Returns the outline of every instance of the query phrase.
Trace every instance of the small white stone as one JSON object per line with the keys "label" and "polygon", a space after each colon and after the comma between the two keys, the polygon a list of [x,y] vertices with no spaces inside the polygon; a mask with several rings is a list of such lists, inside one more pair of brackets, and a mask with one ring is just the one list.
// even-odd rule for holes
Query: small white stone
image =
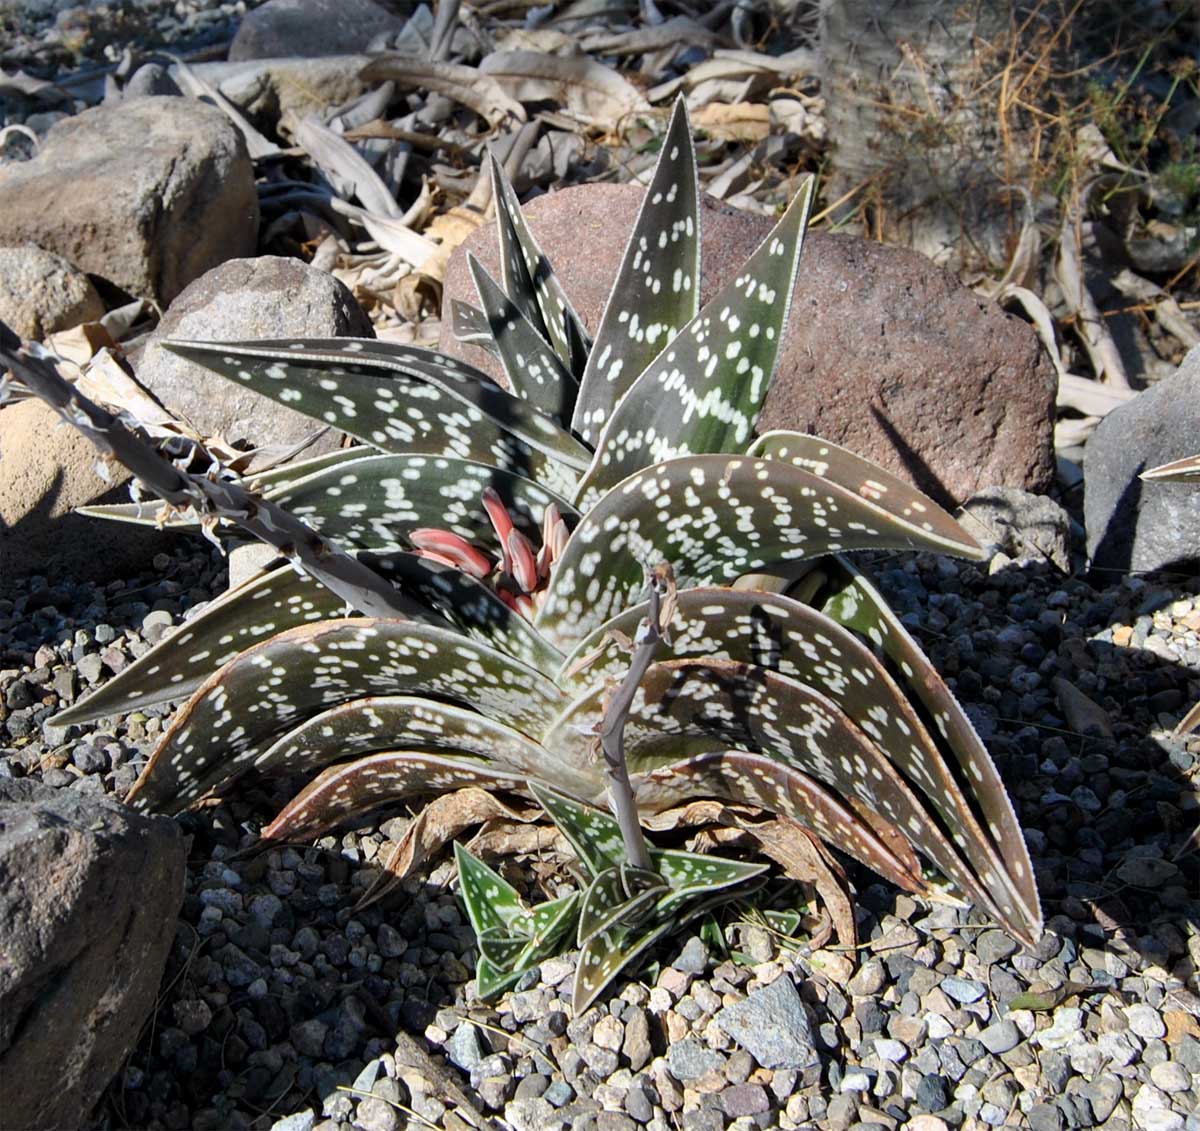
{"label": "small white stone", "polygon": [[1185,1091],[1191,1086],[1190,1076],[1187,1070],[1179,1063],[1172,1061],[1167,1061],[1154,1065],[1151,1069],[1150,1074],[1151,1080],[1155,1086],[1168,1093],[1175,1093]]}

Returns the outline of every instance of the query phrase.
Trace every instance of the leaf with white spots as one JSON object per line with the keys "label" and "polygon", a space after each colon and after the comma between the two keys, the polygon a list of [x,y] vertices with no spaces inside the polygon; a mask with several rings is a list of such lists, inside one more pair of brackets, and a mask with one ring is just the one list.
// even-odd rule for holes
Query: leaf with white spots
{"label": "leaf with white spots", "polygon": [[632,929],[622,924],[616,924],[592,937],[580,952],[573,990],[573,1009],[577,1016],[597,999],[623,969],[630,967],[655,943],[668,934],[724,904],[748,896],[762,884],[762,877],[753,877],[730,889],[720,890],[705,896],[695,896],[673,910],[664,921],[653,921],[648,926]]}
{"label": "leaf with white spots", "polygon": [[561,707],[562,696],[553,683],[537,671],[485,645],[465,639],[453,631],[407,622],[363,618],[327,621],[290,629],[244,652],[207,680],[186,704],[160,742],[129,798],[144,810],[176,812],[249,769],[272,742],[310,716],[342,702],[378,694],[421,693],[465,704],[526,734],[541,732]]}
{"label": "leaf with white spots", "polygon": [[[761,667],[727,661],[678,660],[652,665],[642,683],[624,727],[630,773],[648,772],[688,756],[733,749],[764,754],[814,777],[849,801],[857,801],[900,830],[913,846],[933,862],[966,896],[1001,918],[982,879],[966,862],[880,747],[820,690]],[[568,760],[584,740],[579,733],[600,715],[603,690],[594,690],[577,699],[546,734],[542,742]]]}
{"label": "leaf with white spots", "polygon": [[555,421],[500,387],[485,374],[466,363],[420,347],[362,339],[291,339],[275,341],[221,343],[168,341],[165,348],[313,418],[336,427],[378,449],[398,453],[420,450],[475,459],[524,474],[539,473],[559,489],[590,461],[591,453]]}
{"label": "leaf with white spots", "polygon": [[452,325],[455,339],[461,343],[476,345],[486,350],[494,357],[499,357],[499,351],[493,338],[488,320],[482,311],[468,303],[454,298],[451,302]]}
{"label": "leaf with white spots", "polygon": [[549,344],[473,255],[468,253],[467,260],[495,346],[512,390],[543,413],[565,424],[570,421],[578,389],[575,378],[569,374]]}
{"label": "leaf with white spots", "polygon": [[364,551],[358,557],[406,593],[415,596],[468,636],[480,640],[542,671],[552,672],[561,661],[561,654],[521,615],[504,603],[492,588],[454,567],[404,552],[373,553]]}
{"label": "leaf with white spots", "polygon": [[811,830],[825,842],[842,850],[906,891],[922,893],[928,890],[909,848],[902,854],[894,851],[889,841],[903,839],[893,825],[893,836],[885,840],[875,828],[829,790],[802,771],[761,754],[726,750],[711,752],[663,766],[634,781],[639,806],[656,811],[691,802],[700,797],[712,797],[735,803],[751,804],[796,821]]}
{"label": "leaf with white spots", "polygon": [[476,993],[480,1001],[488,1002],[517,984],[522,976],[523,970],[506,971],[493,964],[481,954],[476,966]]}
{"label": "leaf with white spots", "polygon": [[619,825],[613,816],[592,806],[585,805],[558,791],[535,781],[530,782],[530,791],[571,845],[592,879],[610,868],[618,868],[627,861]]}
{"label": "leaf with white spots", "polygon": [[257,772],[310,772],[336,761],[384,750],[415,749],[461,753],[487,760],[488,764],[513,773],[542,774],[553,772],[556,763],[546,750],[511,727],[470,709],[421,695],[374,695],[341,703],[307,719],[271,744],[253,765]]}
{"label": "leaf with white spots", "polygon": [[[892,661],[896,682],[910,691],[931,724],[927,731],[949,756],[940,760],[953,773],[958,789],[944,790],[922,784],[957,836],[965,839],[968,856],[978,861],[977,869],[997,908],[992,914],[1016,937],[1034,943],[1041,934],[1042,916],[1031,861],[1012,804],[991,758],[954,696],[878,591],[848,562],[840,559],[826,567],[831,576],[828,592],[821,597],[823,612],[860,633]],[[965,803],[978,810],[981,820],[971,823],[957,819]]]}
{"label": "leaf with white spots", "polygon": [[249,646],[292,626],[327,619],[345,611],[345,603],[317,582],[301,577],[287,564],[229,590],[90,695],[54,717],[54,724],[64,726],[129,712],[155,704],[186,698],[210,675]]}
{"label": "leaf with white spots", "polygon": [[448,530],[484,549],[498,551],[495,532],[480,500],[486,487],[494,488],[513,517],[516,526],[528,536],[539,540],[543,513],[552,502],[569,523],[576,518],[568,502],[532,480],[482,463],[441,456],[413,455],[364,455],[361,459],[317,473],[270,493],[267,497],[334,541],[365,549],[408,549],[407,534],[415,529],[431,527]]}
{"label": "leaf with white spots", "polygon": [[682,904],[693,898],[739,885],[764,874],[769,869],[767,864],[740,861],[676,850],[659,850],[651,853],[653,862],[671,890],[667,893],[661,893],[656,911],[658,915],[673,915]]}
{"label": "leaf with white spots", "polygon": [[767,238],[730,283],[711,299],[665,348],[631,386],[614,409],[596,443],[596,454],[576,496],[585,510],[599,494],[649,464],[692,454],[746,451],[773,375],[788,314],[815,182],[810,178]]}
{"label": "leaf with white spots", "polygon": [[346,821],[418,794],[444,794],[473,787],[492,791],[519,789],[521,776],[466,752],[388,749],[326,768],[285,806],[262,832],[263,839],[291,842],[310,841]]}
{"label": "leaf with white spots", "polygon": [[526,221],[515,192],[498,162],[490,155],[489,160],[501,255],[501,282],[505,292],[532,324],[545,330],[547,340],[568,372],[578,378],[583,372],[591,342],[584,327]]}
{"label": "leaf with white spots", "polygon": [[455,842],[454,853],[459,876],[460,892],[476,937],[493,930],[511,931],[528,916],[518,892],[493,869]]}
{"label": "leaf with white spots", "polygon": [[676,103],[655,171],[648,187],[584,370],[571,429],[588,443],[595,443],[618,401],[679,331],[694,318],[699,307],[700,238],[696,160],[683,97]]}
{"label": "leaf with white spots", "polygon": [[[194,510],[183,512],[174,511],[166,520],[161,520],[166,504],[161,498],[151,498],[138,503],[98,504],[76,508],[76,513],[159,528],[180,529],[200,529],[200,524]],[[367,451],[361,448],[345,448],[305,460],[293,461],[267,471],[246,476],[243,481],[247,488],[259,492],[271,490],[309,475],[362,457]]]}
{"label": "leaf with white spots", "polygon": [[650,917],[666,887],[661,877],[654,876],[658,881],[657,885],[645,884],[630,895],[619,866],[605,870],[594,878],[584,894],[579,915],[577,931],[577,946],[584,947],[594,937],[618,924],[633,928],[640,926]]}
{"label": "leaf with white spots", "polygon": [[492,927],[477,934],[476,943],[482,957],[499,970],[511,971],[520,969],[516,962],[528,946],[529,938],[513,934],[501,927]]}
{"label": "leaf with white spots", "polygon": [[955,519],[936,503],[909,483],[853,452],[816,436],[788,431],[772,431],[757,438],[747,451],[749,457],[767,459],[800,467],[869,501],[896,518],[948,543],[975,546],[974,541]]}
{"label": "leaf with white spots", "polygon": [[913,549],[980,557],[980,549],[968,536],[948,537],[901,519],[849,490],[793,465],[745,457],[710,454],[675,459],[641,470],[607,492],[579,523],[554,571],[535,625],[564,652],[611,617],[641,599],[646,562],[666,561],[672,566],[679,585],[726,584],[769,563],[812,558],[833,552],[866,549]]}
{"label": "leaf with white spots", "polygon": [[668,921],[637,929],[616,923],[592,936],[581,949],[577,961],[572,1001],[573,1014],[578,1017],[602,994],[618,975],[656,942],[678,927],[677,922]]}

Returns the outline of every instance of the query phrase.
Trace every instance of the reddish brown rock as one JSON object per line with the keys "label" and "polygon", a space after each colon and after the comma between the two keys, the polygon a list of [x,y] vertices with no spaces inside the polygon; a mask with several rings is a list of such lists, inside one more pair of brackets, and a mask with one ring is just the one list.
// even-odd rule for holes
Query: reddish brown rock
{"label": "reddish brown rock", "polygon": [[[781,360],[760,421],[760,431],[785,428],[821,434],[905,476],[943,502],[960,503],[984,486],[1001,485],[1039,492],[1048,488],[1053,472],[1052,435],[1055,377],[1030,326],[977,296],[919,254],[850,237],[815,233],[808,236]],[[526,209],[530,223],[589,330],[596,329],[636,216],[642,190],[632,186],[595,185],[565,190],[535,199]],[[702,300],[706,300],[736,272],[771,226],[767,218],[741,213],[705,197],[701,218],[703,241]],[[499,266],[494,226],[484,225],[452,257],[446,274],[441,348],[499,376],[498,367],[481,348],[455,343],[448,318],[452,298],[477,301],[464,258],[469,250],[497,277]]]}

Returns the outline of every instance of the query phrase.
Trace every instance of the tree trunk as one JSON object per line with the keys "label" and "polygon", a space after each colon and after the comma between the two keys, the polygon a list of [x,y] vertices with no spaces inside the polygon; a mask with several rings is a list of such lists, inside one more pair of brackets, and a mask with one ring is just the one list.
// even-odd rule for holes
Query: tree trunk
{"label": "tree trunk", "polygon": [[1003,74],[1021,17],[1016,0],[823,0],[821,38],[823,91],[834,150],[827,199],[834,201],[859,188],[838,211],[844,221],[853,217],[862,233],[915,248],[953,270],[993,270],[1007,261],[1007,245],[1019,230],[1023,202],[1005,186],[1022,184],[1029,159],[1020,140],[1006,131],[1000,104],[1007,92]]}

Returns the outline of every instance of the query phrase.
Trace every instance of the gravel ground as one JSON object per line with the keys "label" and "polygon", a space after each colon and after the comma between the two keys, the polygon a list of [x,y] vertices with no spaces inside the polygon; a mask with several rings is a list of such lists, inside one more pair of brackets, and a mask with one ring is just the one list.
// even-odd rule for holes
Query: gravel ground
{"label": "gravel ground", "polygon": [[[630,1128],[915,1128],[1018,1126],[1044,1131],[1089,1127],[1192,1131],[1200,1126],[1199,855],[1177,854],[1198,821],[1200,743],[1172,739],[1170,729],[1200,690],[1200,599],[1196,579],[1124,578],[1102,589],[1043,564],[994,559],[988,568],[922,556],[883,560],[875,575],[964,702],[1008,782],[1034,857],[1049,928],[1033,954],[975,916],[946,905],[927,907],[856,870],[861,953],[832,946],[814,952],[734,916],[725,929],[733,954],[710,953],[699,937],[673,940],[613,998],[573,1019],[567,1006],[574,956],[547,963],[492,1007],[472,997],[473,942],[445,861],[384,905],[353,909],[406,820],[403,815],[304,847],[256,850],[256,831],[293,783],[250,783],[224,804],[183,817],[192,841],[187,894],[156,1017],[99,1111],[96,1127],[394,1129],[403,1127]],[[54,787],[123,794],[133,782],[169,712],[150,710],[95,727],[54,729],[55,708],[107,679],[225,583],[220,559],[185,543],[155,560],[153,574],[97,587],[33,578],[7,583],[0,605],[0,774],[37,777]],[[1054,679],[1066,679],[1095,705],[1061,708]],[[1030,987],[1045,994],[1044,1008],[1010,1008]]]}

